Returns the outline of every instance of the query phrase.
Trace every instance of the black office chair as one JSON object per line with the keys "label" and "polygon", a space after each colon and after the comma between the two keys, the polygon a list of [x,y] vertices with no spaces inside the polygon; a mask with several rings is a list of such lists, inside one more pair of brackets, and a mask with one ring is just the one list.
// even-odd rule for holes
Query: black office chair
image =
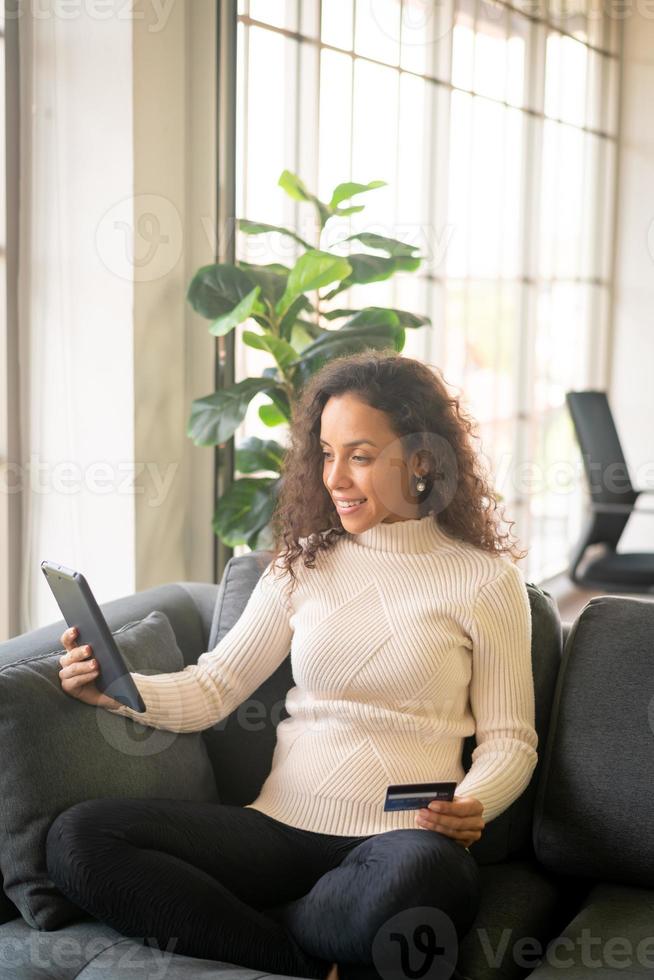
{"label": "black office chair", "polygon": [[[606,394],[600,391],[578,391],[565,394],[581,451],[591,499],[590,504],[591,513],[579,543],[572,554],[569,573],[572,580],[581,586],[620,592],[654,593],[654,553],[617,553],[617,545],[639,496],[643,493],[654,493],[654,488],[636,491],[633,487]],[[585,553],[591,545],[605,545],[603,553],[598,557],[589,560],[580,572]],[[638,513],[654,513],[639,509]]]}

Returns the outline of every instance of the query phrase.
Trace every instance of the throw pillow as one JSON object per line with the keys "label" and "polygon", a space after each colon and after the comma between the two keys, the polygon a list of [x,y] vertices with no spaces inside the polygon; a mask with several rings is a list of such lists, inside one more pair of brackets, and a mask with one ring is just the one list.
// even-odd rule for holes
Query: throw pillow
{"label": "throw pillow", "polygon": [[[48,876],[45,854],[47,831],[58,814],[78,802],[103,797],[160,798],[218,802],[218,797],[213,770],[201,733],[175,733],[146,726],[118,714],[88,705],[64,693],[59,678],[61,649],[50,654],[22,660],[0,667],[0,864],[4,877],[4,890],[29,925],[40,930],[55,930],[84,914],[60,893]],[[130,670],[150,674],[181,670],[185,666],[170,621],[162,612],[154,611],[142,620],[129,623],[113,634]]]}

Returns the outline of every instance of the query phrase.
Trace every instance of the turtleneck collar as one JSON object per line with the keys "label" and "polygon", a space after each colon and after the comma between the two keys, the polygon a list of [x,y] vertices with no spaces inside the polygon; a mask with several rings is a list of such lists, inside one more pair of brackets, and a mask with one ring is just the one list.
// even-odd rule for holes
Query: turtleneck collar
{"label": "turtleneck collar", "polygon": [[432,551],[453,540],[438,524],[431,511],[424,517],[387,523],[380,522],[367,530],[359,533],[348,532],[348,537],[354,544],[377,551],[407,553],[423,553]]}

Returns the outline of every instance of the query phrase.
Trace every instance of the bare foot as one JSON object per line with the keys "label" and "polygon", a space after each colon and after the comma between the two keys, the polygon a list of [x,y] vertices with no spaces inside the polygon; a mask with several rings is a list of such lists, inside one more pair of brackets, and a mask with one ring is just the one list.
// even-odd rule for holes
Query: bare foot
{"label": "bare foot", "polygon": [[326,978],[326,980],[339,980],[338,965],[337,963],[334,963],[329,973]]}

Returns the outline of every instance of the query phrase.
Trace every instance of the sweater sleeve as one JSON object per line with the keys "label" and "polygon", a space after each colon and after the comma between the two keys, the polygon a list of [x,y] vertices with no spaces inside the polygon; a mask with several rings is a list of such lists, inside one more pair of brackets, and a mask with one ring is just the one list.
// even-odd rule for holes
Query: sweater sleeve
{"label": "sweater sleeve", "polygon": [[203,653],[196,663],[176,672],[148,676],[140,673],[130,673],[145,703],[147,711],[142,713],[123,705],[107,709],[115,714],[121,714],[145,725],[174,732],[192,732],[207,729],[227,716],[267,679],[282,662],[289,652],[293,632],[290,623],[291,607],[283,592],[282,577],[272,575],[272,561],[260,576],[239,619],[213,650]]}
{"label": "sweater sleeve", "polygon": [[472,651],[472,675],[470,685],[470,706],[476,722],[476,745],[469,770],[456,788],[456,796],[478,798],[484,806],[483,819],[488,822],[505,810],[527,788],[537,762],[538,737],[535,727],[535,701],[531,657],[531,614],[528,594],[520,570],[514,565],[506,562],[506,567],[494,580],[481,588],[475,603],[471,629]]}

